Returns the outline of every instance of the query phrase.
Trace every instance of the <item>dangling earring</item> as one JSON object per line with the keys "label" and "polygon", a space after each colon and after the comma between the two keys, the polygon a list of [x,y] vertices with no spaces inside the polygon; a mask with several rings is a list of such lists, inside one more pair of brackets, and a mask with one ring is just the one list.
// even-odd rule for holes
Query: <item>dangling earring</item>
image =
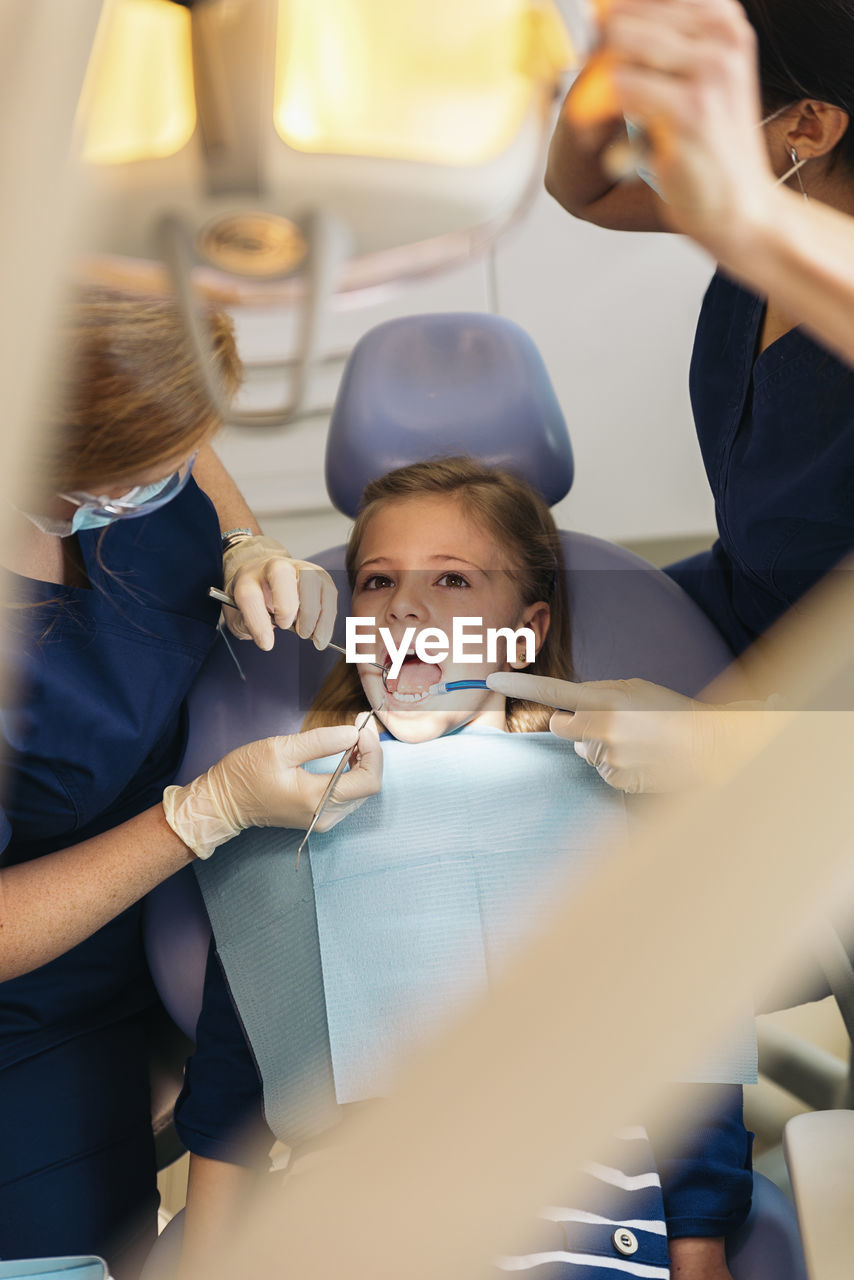
{"label": "dangling earring", "polygon": [[801,166],[807,161],[798,159],[796,148],[792,146],[790,153],[798,180],[799,186],[804,199],[808,201],[808,196],[803,183],[800,171]]}
{"label": "dangling earring", "polygon": [[806,162],[807,164],[807,159],[799,159],[796,149],[792,146],[789,151],[793,163],[789,170],[778,179],[775,185],[779,185],[785,182],[793,175],[797,174],[799,186],[804,199],[808,201],[808,196],[806,191],[799,171]]}

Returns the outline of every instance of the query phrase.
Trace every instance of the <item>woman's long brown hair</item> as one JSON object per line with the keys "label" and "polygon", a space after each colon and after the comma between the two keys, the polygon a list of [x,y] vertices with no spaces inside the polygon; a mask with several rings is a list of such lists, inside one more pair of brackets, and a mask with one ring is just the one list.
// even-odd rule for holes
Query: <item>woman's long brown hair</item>
{"label": "woman's long brown hair", "polygon": [[[30,464],[31,488],[50,493],[80,490],[102,493],[104,485],[188,456],[215,434],[221,425],[198,374],[195,358],[176,307],[169,299],[132,296],[84,288],[62,310],[56,341],[58,372],[50,403],[53,422],[42,447]],[[241,383],[242,371],[230,320],[224,313],[211,309],[208,318],[213,363],[227,394],[232,395]],[[7,601],[8,608],[25,613],[36,606]],[[103,530],[97,552],[101,559],[101,543],[110,531]]]}
{"label": "woman's long brown hair", "polygon": [[[221,425],[205,392],[179,313],[169,299],[126,296],[87,289],[76,296],[63,310],[58,334],[59,376],[51,403],[55,425],[33,467],[40,486],[51,491],[98,490],[111,481],[144,472],[194,451],[209,439]],[[211,311],[209,317],[213,359],[227,394],[233,394],[241,381],[241,371],[230,320],[221,312]]]}
{"label": "woman's long brown hair", "polygon": [[[550,605],[550,625],[530,672],[570,680],[572,673],[569,617],[564,568],[559,534],[548,506],[527,482],[505,470],[489,467],[467,456],[426,460],[394,471],[368,485],[347,546],[346,565],[351,590],[355,583],[362,541],[368,524],[383,504],[400,499],[429,496],[449,496],[458,500],[467,516],[519,561],[514,574],[523,606],[542,600]],[[355,715],[369,707],[355,666],[341,659],[326,678],[305,720],[304,728],[350,723]],[[551,711],[536,704],[507,699],[506,728],[517,733],[547,730]]]}

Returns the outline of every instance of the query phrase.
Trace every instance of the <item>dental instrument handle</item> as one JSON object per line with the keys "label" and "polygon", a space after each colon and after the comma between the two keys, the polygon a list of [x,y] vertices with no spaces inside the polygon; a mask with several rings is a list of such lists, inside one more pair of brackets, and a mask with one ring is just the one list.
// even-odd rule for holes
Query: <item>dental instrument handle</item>
{"label": "dental instrument handle", "polygon": [[485,680],[479,679],[473,679],[471,680],[462,680],[446,682],[441,682],[430,687],[427,691],[429,695],[434,695],[443,694],[459,690],[480,689],[487,689],[488,687]]}
{"label": "dental instrument handle", "polygon": [[[333,790],[355,748],[351,747],[344,751],[334,770],[331,775],[313,815],[309,826],[297,849],[296,870],[298,870],[301,853],[331,797]],[[366,727],[372,717],[376,717],[376,713],[372,707],[360,722],[356,723],[357,734]]]}
{"label": "dental instrument handle", "polygon": [[[209,597],[227,606],[235,609],[239,609],[233,597],[219,588],[211,586],[208,590]],[[330,641],[327,647],[341,654],[346,656],[346,649],[342,646]],[[375,665],[379,667],[379,664],[370,664]]]}

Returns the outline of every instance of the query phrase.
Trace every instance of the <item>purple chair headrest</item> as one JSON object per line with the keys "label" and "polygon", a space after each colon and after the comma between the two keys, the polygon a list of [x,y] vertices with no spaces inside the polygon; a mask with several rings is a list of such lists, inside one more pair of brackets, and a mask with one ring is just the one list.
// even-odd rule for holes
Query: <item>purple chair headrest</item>
{"label": "purple chair headrest", "polygon": [[505,318],[479,313],[450,313],[399,318],[377,326],[361,338],[350,355],[332,413],[326,449],[326,483],[332,501],[343,514],[355,516],[366,484],[394,469],[432,457],[468,454],[523,476],[552,506],[567,494],[573,481],[573,457],[566,423],[541,356],[525,330]]}
{"label": "purple chair headrest", "polygon": [[[341,384],[328,437],[327,477],[330,494],[341,511],[355,515],[365,485],[389,470],[433,456],[468,453],[521,474],[552,504],[564,496],[572,483],[573,465],[566,425],[540,357],[527,334],[509,321],[475,313],[395,319],[369,332],[354,349]],[[643,677],[685,693],[695,694],[727,665],[732,655],[712,623],[671,579],[627,550],[584,534],[563,534],[576,679]],[[251,644],[239,646],[247,682],[240,682],[225,644],[215,646],[189,697],[189,737],[179,780],[187,782],[241,742],[298,730],[324,676],[337,659],[332,651],[321,653],[291,633],[278,633],[274,650],[266,654]],[[192,1039],[200,1004],[210,930],[191,870],[173,877],[147,898],[145,927],[147,954],[159,992],[174,1019]],[[331,570],[339,586],[338,641],[350,598],[344,567],[344,547],[310,557]]]}

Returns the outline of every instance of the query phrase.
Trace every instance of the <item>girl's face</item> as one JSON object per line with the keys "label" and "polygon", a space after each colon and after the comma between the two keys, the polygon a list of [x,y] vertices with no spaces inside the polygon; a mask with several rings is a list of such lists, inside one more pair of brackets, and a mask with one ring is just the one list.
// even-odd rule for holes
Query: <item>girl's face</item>
{"label": "girl's face", "polygon": [[452,640],[454,617],[478,619],[477,625],[469,624],[470,632],[483,633],[483,643],[468,643],[468,652],[481,655],[478,661],[454,662],[453,651],[444,662],[424,663],[415,656],[413,636],[398,678],[389,680],[387,693],[380,673],[366,665],[357,665],[366,696],[393,737],[408,742],[428,741],[474,721],[505,728],[505,698],[489,690],[468,690],[439,695],[426,692],[440,681],[484,678],[493,671],[519,669],[527,665],[523,645],[517,658],[499,638],[494,661],[487,661],[486,629],[530,627],[538,651],[549,627],[549,605],[541,601],[525,607],[520,601],[514,557],[465,514],[462,504],[453,496],[436,495],[392,500],[383,503],[366,527],[359,553],[351,612],[353,616],[376,618],[376,661],[386,665],[390,656],[378,630],[385,626],[398,648],[408,628],[439,628]]}

